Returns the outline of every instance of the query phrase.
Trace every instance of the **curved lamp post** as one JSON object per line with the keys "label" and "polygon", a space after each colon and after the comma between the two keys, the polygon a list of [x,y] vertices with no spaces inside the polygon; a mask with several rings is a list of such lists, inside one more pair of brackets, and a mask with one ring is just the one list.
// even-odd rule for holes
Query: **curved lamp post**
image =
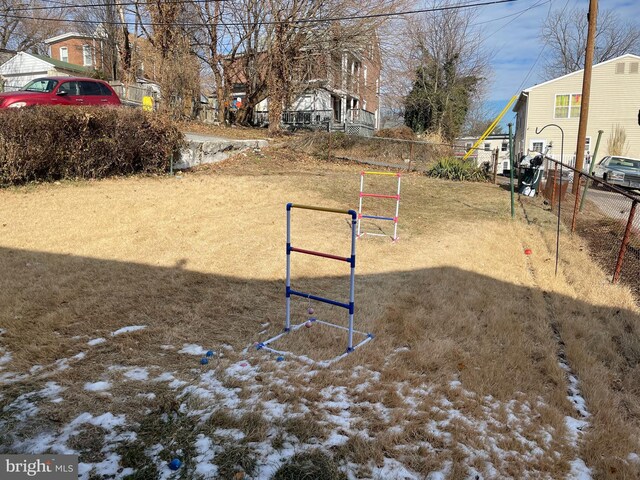
{"label": "curved lamp post", "polygon": [[[560,171],[560,180],[559,185],[560,189],[558,201],[558,213],[557,230],[556,251],[555,274],[557,277],[559,254],[559,244],[561,213],[562,189],[563,167],[563,162],[564,154],[563,156],[564,144],[564,131],[559,125],[551,123],[546,125],[541,128],[536,128],[535,133],[538,134],[542,133],[542,131],[548,127],[552,126],[558,128],[561,133],[561,148]],[[554,177],[554,184],[556,180]],[[551,206],[553,210],[553,203]],[[548,172],[547,177],[548,179]]]}

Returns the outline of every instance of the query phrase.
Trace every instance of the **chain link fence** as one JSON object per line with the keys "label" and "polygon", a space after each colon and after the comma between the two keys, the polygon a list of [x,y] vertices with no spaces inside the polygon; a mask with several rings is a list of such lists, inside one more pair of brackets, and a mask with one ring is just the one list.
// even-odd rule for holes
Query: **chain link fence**
{"label": "chain link fence", "polygon": [[640,212],[638,206],[640,202],[640,192],[621,188],[610,184],[601,179],[578,170],[571,166],[549,157],[545,157],[545,170],[539,190],[550,206],[553,213],[558,216],[569,232],[577,234],[587,242],[591,254],[604,269],[609,272],[614,283],[619,281],[628,285],[640,299]]}
{"label": "chain link fence", "polygon": [[312,135],[307,135],[298,140],[296,146],[312,154],[325,155],[329,158],[344,159],[365,163],[371,165],[411,171],[425,172],[439,160],[444,157],[452,157],[454,153],[454,146],[450,144],[380,137],[366,137],[350,135],[340,132],[318,132]]}

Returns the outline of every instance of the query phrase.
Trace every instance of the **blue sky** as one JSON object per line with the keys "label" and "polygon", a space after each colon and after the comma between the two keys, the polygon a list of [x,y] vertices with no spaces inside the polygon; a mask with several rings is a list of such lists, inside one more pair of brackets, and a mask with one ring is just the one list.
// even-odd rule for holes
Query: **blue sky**
{"label": "blue sky", "polygon": [[[529,71],[535,63],[544,45],[540,38],[541,25],[551,9],[562,9],[568,3],[567,10],[576,5],[588,8],[589,0],[518,0],[511,3],[488,6],[478,9],[477,28],[481,29],[486,42],[486,46],[490,61],[492,77],[488,95],[488,106],[494,110],[497,115],[512,95],[518,93],[520,89],[530,87],[542,81],[541,69],[544,64],[544,50],[539,61],[525,80]],[[599,9],[615,10],[624,19],[632,19],[640,23],[640,0],[600,0]],[[514,120],[514,114],[510,112],[503,118],[503,124]],[[519,16],[515,15],[505,18],[500,18],[521,12]]]}

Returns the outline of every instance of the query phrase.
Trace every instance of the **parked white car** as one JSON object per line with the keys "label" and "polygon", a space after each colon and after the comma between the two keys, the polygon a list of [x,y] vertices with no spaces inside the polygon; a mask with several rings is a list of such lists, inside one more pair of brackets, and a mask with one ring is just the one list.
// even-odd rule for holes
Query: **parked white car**
{"label": "parked white car", "polygon": [[601,178],[608,183],[626,188],[636,189],[640,189],[640,160],[621,156],[605,156],[595,168],[594,173],[596,177]]}

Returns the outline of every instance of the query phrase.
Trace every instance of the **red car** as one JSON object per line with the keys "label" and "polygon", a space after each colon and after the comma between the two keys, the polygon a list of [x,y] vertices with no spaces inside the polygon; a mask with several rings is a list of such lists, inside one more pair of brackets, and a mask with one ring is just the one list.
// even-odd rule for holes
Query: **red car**
{"label": "red car", "polygon": [[18,108],[36,105],[108,105],[117,106],[121,105],[119,97],[110,85],[104,81],[87,78],[73,77],[44,77],[33,80],[20,90],[13,92],[0,93],[0,108]]}

